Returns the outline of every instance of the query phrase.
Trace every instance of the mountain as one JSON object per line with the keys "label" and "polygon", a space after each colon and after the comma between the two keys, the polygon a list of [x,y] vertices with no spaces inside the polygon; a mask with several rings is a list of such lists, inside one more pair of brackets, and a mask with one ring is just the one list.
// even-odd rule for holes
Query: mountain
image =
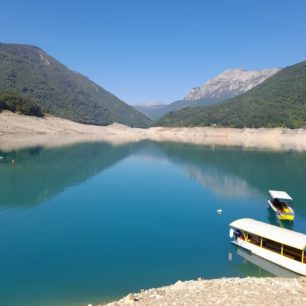
{"label": "mountain", "polygon": [[154,105],[133,105],[134,108],[141,113],[142,113],[152,120],[155,120],[161,118],[164,114],[168,112],[167,109],[168,105],[160,104],[156,104]]}
{"label": "mountain", "polygon": [[220,126],[241,128],[246,127],[256,128],[263,127],[280,127],[297,128],[306,127],[306,61],[284,68],[273,76],[243,94],[216,105],[204,106],[200,106],[193,108],[188,108],[169,114],[165,116],[155,123],[155,125],[168,126]]}
{"label": "mountain", "polygon": [[254,71],[250,71],[239,69],[235,69],[227,70],[200,86],[190,90],[184,100],[190,102],[199,101],[196,105],[204,104],[204,101],[208,100],[212,101],[213,100],[219,102],[241,94],[247,91],[256,86],[279,71],[281,69],[274,68],[270,69],[260,70]]}
{"label": "mountain", "polygon": [[203,105],[209,105],[218,103],[241,94],[256,86],[279,71],[281,69],[275,68],[270,69],[253,71],[249,71],[240,69],[235,69],[227,70],[198,87],[194,88],[189,91],[184,99],[176,101],[168,105],[159,105],[157,109],[156,106],[136,106],[135,108],[150,118],[154,120],[158,119],[167,113],[179,110],[188,107],[193,107]]}
{"label": "mountain", "polygon": [[151,121],[146,117],[86,77],[69,69],[38,47],[28,45],[14,44],[6,44],[0,43],[0,90],[7,91],[16,92],[30,97],[41,107],[43,111],[60,117],[87,124],[106,125],[117,122],[132,126],[145,127],[149,125]]}

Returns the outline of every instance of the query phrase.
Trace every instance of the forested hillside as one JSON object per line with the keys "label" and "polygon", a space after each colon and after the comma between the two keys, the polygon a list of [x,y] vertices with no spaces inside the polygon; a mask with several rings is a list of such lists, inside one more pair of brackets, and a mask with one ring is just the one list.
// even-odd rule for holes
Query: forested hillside
{"label": "forested hillside", "polygon": [[113,95],[84,76],[69,69],[39,48],[27,45],[11,44],[4,44],[0,43],[0,90],[11,91],[16,92],[31,98],[39,105],[44,112],[75,121],[88,124],[105,125],[117,122],[132,126],[145,127],[149,125],[151,121],[146,117]]}
{"label": "forested hillside", "polygon": [[244,127],[251,127],[255,128],[264,127],[282,127],[297,128],[306,127],[306,61],[284,68],[279,72],[252,89],[241,95],[216,105],[210,106],[190,108],[186,108],[177,112],[173,112],[163,117],[158,121],[153,124],[159,126],[219,126],[243,128]]}

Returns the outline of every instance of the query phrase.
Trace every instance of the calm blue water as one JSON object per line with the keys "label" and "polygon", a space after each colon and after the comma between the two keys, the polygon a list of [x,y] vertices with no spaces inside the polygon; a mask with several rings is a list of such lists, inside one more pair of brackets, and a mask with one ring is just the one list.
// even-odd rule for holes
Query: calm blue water
{"label": "calm blue water", "polygon": [[[250,217],[306,233],[306,199],[305,194],[306,170],[306,154],[293,152],[266,152],[226,148],[216,148],[179,144],[143,142],[115,147],[105,143],[82,144],[54,149],[37,148],[12,152],[0,152],[6,158],[0,162],[0,305],[57,305],[84,305],[112,300],[139,289],[166,285],[180,280],[229,276],[266,276],[271,274],[261,267],[253,264],[237,254],[237,249],[229,243],[228,224],[237,218]],[[267,189],[287,190],[295,200],[296,221],[292,224],[279,223],[267,209]],[[225,211],[221,216],[215,212],[220,207]],[[9,163],[12,159],[16,160],[15,164]]]}

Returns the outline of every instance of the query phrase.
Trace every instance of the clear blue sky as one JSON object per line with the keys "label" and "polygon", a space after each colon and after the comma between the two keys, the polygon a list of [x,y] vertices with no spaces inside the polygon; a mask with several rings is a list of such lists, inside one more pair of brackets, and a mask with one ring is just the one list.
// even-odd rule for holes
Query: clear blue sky
{"label": "clear blue sky", "polygon": [[1,0],[0,42],[21,43],[37,45],[72,69],[85,75],[130,104],[136,104],[144,102],[172,102],[183,97],[190,88],[197,86],[226,69],[239,67],[247,69],[259,69],[273,67],[283,67],[306,59],[306,0],[209,0],[82,0],[18,0]]}

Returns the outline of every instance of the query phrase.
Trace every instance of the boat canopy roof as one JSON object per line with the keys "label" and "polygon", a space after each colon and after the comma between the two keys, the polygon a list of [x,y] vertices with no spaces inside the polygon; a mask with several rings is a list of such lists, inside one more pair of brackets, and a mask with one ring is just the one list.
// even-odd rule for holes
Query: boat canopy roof
{"label": "boat canopy roof", "polygon": [[231,223],[230,224],[230,228],[231,227],[257,235],[291,247],[302,250],[306,249],[306,235],[302,233],[297,232],[283,228],[252,219],[245,218],[243,219],[239,219]]}
{"label": "boat canopy roof", "polygon": [[269,192],[270,196],[274,199],[276,198],[286,200],[293,200],[285,191],[281,191],[269,190]]}

